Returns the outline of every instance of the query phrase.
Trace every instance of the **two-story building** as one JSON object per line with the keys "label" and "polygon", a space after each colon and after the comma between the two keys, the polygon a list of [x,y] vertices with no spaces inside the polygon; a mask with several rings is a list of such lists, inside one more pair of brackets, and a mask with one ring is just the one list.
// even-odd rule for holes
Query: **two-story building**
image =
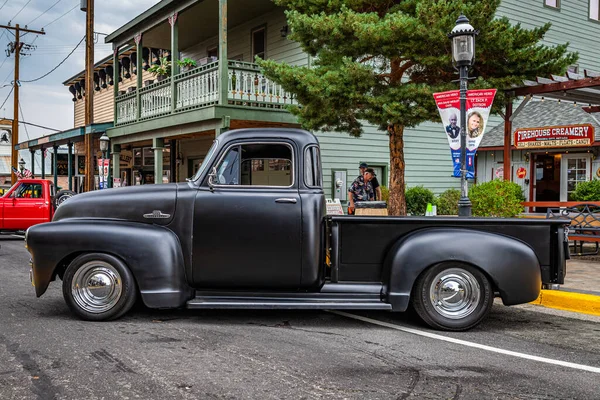
{"label": "two-story building", "polygon": [[[256,55],[296,65],[311,65],[311,59],[297,44],[287,38],[288,29],[283,8],[275,6],[271,0],[187,0],[183,1],[163,0],[108,36],[105,41],[113,44],[114,54],[95,64],[94,88],[88,91],[94,95],[94,123],[112,122],[113,126],[106,130],[111,140],[114,174],[123,184],[180,181],[194,174],[215,137],[225,130],[245,127],[298,126],[297,119],[284,109],[286,105],[295,104],[295,98],[264,76],[254,62]],[[543,41],[550,46],[570,42],[569,49],[580,53],[580,62],[571,71],[600,70],[600,52],[594,38],[600,37],[597,6],[599,0],[537,0],[524,3],[513,0],[504,0],[498,10],[498,16],[508,16],[511,21],[532,29],[549,21],[554,24]],[[325,186],[329,196],[335,196],[334,177],[345,178],[338,194],[345,198],[345,189],[356,175],[358,163],[364,161],[376,167],[382,182],[387,182],[389,155],[387,134],[367,125],[361,139],[344,134],[316,132],[322,147]],[[423,185],[439,193],[450,187],[458,187],[458,180],[451,178],[452,162],[442,124],[425,123],[415,128],[405,130],[406,179],[408,186]],[[490,142],[483,141],[479,156],[477,173],[479,181],[492,179],[498,174],[497,161],[503,159],[496,134],[489,132]],[[82,72],[64,82],[74,96],[75,127],[82,126],[85,90]],[[168,59],[168,76],[156,76],[148,72],[148,68],[161,62]],[[185,71],[176,61],[190,58],[196,62],[197,67]],[[496,116],[487,125],[489,130],[503,121]],[[513,161],[524,157],[515,152]]]}

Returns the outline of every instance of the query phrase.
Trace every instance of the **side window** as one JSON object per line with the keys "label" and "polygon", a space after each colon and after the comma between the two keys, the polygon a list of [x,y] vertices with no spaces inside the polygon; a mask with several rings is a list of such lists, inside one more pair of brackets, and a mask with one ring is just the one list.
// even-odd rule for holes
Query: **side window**
{"label": "side window", "polygon": [[11,197],[20,198],[40,198],[43,196],[42,189],[42,184],[22,184],[16,188]]}
{"label": "side window", "polygon": [[250,144],[232,147],[222,160],[217,168],[217,176],[218,184],[223,185],[289,187],[293,185],[293,165],[292,150],[290,146],[286,144],[265,143],[263,144]]}
{"label": "side window", "polygon": [[265,27],[261,27],[256,29],[252,31],[252,58],[251,62],[255,62],[255,57],[257,56],[261,58],[261,59],[265,59],[266,37],[266,31]]}
{"label": "side window", "polygon": [[320,161],[320,154],[318,146],[310,146],[305,151],[305,157],[304,161],[305,169],[305,184],[310,187],[316,187],[320,188],[322,185],[322,173]]}

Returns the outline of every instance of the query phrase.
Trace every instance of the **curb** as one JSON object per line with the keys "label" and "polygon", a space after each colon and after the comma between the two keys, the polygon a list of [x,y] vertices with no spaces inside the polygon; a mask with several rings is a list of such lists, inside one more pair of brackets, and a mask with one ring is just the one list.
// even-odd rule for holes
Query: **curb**
{"label": "curb", "polygon": [[600,316],[600,296],[556,290],[542,290],[538,298],[530,303],[545,306],[546,307],[588,314],[598,316]]}

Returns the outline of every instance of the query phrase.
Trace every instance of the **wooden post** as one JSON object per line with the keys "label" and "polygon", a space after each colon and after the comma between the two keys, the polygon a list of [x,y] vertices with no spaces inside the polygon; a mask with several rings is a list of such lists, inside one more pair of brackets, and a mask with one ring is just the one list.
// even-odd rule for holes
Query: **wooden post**
{"label": "wooden post", "polygon": [[143,65],[143,56],[142,33],[140,33],[134,37],[136,45],[136,102],[136,121],[139,121],[141,114],[141,96],[140,91],[142,87],[143,73],[144,72]]}
{"label": "wooden post", "polygon": [[162,138],[153,138],[153,145],[152,149],[154,150],[154,183],[157,184],[162,183],[163,165],[163,161],[164,139]]}
{"label": "wooden post", "polygon": [[73,143],[70,142],[67,144],[68,148],[68,188],[69,190],[73,190],[72,178],[73,178],[72,172],[73,160],[72,161],[73,155]]}
{"label": "wooden post", "polygon": [[57,163],[58,147],[59,146],[55,145],[53,147],[53,178],[54,186],[57,187],[58,179]]}
{"label": "wooden post", "polygon": [[176,12],[168,18],[171,29],[171,80],[170,84],[171,90],[171,112],[174,113],[176,109],[177,97],[176,84],[175,80],[175,76],[179,74],[179,66],[178,62],[179,58],[178,31],[178,20],[177,22],[178,13]]}
{"label": "wooden post", "polygon": [[228,102],[228,72],[227,27],[228,16],[227,11],[227,0],[219,0],[219,28],[218,32],[219,44],[219,58],[218,62],[219,80],[219,105],[226,105]]}
{"label": "wooden post", "polygon": [[[11,137],[11,166],[18,170],[18,164],[19,158],[18,151],[15,147],[19,144],[19,128],[18,124],[19,120],[19,85],[20,57],[20,52],[23,44],[20,41],[20,31],[45,35],[45,32],[32,30],[25,28],[20,28],[20,24],[16,24],[15,27],[3,25],[0,25],[0,28],[2,28],[15,31],[15,40],[14,45],[11,51],[15,54],[14,80],[13,83],[13,99],[14,103],[13,108],[13,117]],[[17,180],[16,176],[11,170],[11,184],[14,185]]]}
{"label": "wooden post", "polygon": [[[87,0],[86,25],[86,58],[85,81],[85,120],[86,130],[84,138],[85,158],[85,190],[90,191],[94,189],[94,168],[93,139],[93,134],[90,127],[93,123],[93,93],[94,47],[94,0]],[[119,69],[118,65],[113,68]]]}

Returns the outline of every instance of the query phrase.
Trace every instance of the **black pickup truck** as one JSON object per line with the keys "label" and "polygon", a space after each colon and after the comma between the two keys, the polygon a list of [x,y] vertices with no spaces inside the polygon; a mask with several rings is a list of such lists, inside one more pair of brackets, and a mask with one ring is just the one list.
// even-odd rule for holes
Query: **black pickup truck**
{"label": "black pickup truck", "polygon": [[139,295],[149,308],[339,309],[404,311],[411,306],[430,327],[448,330],[465,330],[477,325],[489,312],[496,295],[508,306],[536,300],[543,284],[563,283],[569,247],[565,247],[564,221],[548,220],[419,217],[327,216],[318,139],[308,131],[285,129],[248,129],[227,132],[215,140],[197,174],[186,183],[119,188],[77,195],[57,208],[53,222],[32,226],[26,234],[26,246],[31,254],[31,279],[39,298],[57,276],[62,280],[64,299],[74,313],[85,320],[108,320],[118,318],[130,309]]}

